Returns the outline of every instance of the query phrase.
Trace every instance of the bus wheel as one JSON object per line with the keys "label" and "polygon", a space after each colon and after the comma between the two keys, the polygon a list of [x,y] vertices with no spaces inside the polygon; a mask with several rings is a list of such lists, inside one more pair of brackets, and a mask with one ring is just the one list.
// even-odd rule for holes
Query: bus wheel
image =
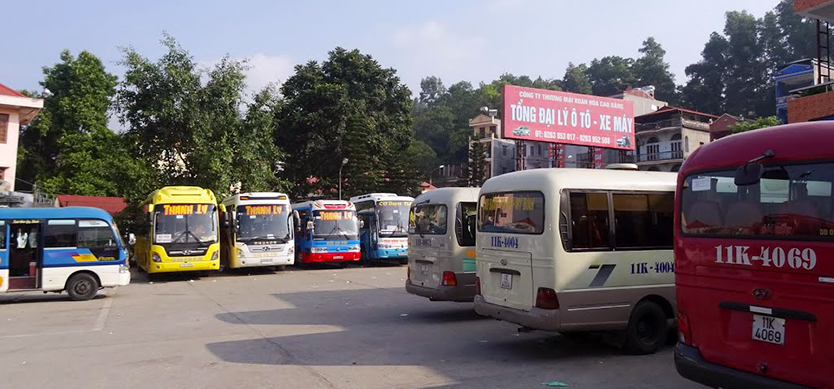
{"label": "bus wheel", "polygon": [[66,290],[71,299],[77,301],[82,301],[91,299],[96,295],[98,288],[98,283],[94,277],[87,273],[79,273],[72,276],[67,283]]}
{"label": "bus wheel", "polygon": [[279,266],[275,266],[274,269],[276,271],[284,271],[286,267],[286,265],[277,265]]}
{"label": "bus wheel", "polygon": [[667,320],[663,309],[656,303],[649,301],[643,301],[638,304],[632,312],[626,330],[624,348],[628,353],[641,355],[655,353],[665,340],[667,335]]}

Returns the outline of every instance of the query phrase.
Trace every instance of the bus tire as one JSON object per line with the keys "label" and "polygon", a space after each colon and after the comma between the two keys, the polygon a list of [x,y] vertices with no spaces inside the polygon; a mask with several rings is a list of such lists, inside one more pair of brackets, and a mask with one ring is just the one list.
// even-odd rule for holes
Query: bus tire
{"label": "bus tire", "polygon": [[274,270],[280,272],[285,270],[286,269],[286,265],[278,265],[274,267]]}
{"label": "bus tire", "polygon": [[98,283],[95,277],[88,273],[77,273],[69,279],[66,285],[66,290],[70,298],[75,301],[82,301],[92,299],[96,294],[99,288]]}
{"label": "bus tire", "polygon": [[655,353],[665,342],[667,335],[667,319],[663,310],[659,305],[651,301],[643,301],[638,303],[632,312],[626,330],[624,347],[625,351],[631,354],[642,355]]}

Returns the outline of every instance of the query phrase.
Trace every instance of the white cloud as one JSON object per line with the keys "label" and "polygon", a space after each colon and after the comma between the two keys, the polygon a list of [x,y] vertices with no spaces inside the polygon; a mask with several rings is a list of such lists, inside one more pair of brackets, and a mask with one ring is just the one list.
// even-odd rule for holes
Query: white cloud
{"label": "white cloud", "polygon": [[406,26],[394,31],[390,39],[390,44],[404,66],[397,66],[404,81],[413,88],[418,85],[421,78],[428,75],[441,75],[452,80],[470,79],[471,75],[467,71],[478,64],[478,54],[487,48],[487,40],[481,36],[476,36],[459,33],[450,29],[442,23],[435,21],[430,21],[421,24]]}
{"label": "white cloud", "polygon": [[[241,58],[233,58],[233,60],[240,61],[245,61],[247,69],[245,70],[247,89],[247,94],[251,96],[258,92],[270,84],[274,84],[277,88],[279,86],[294,74],[294,69],[295,63],[289,55],[270,55],[262,53],[257,53],[249,57]],[[198,62],[205,68],[210,69],[217,64],[220,60]]]}
{"label": "white cloud", "polygon": [[272,56],[261,53],[258,53],[247,59],[249,68],[246,72],[248,86],[249,90],[255,93],[259,91],[271,83],[273,83],[277,86],[281,84],[294,74],[294,62],[289,56],[283,55],[278,55]]}

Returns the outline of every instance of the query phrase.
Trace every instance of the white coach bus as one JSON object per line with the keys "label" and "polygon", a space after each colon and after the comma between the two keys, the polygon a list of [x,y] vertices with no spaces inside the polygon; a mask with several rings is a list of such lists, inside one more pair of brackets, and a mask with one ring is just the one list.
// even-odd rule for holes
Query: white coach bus
{"label": "white coach bus", "polygon": [[478,188],[441,188],[426,192],[417,197],[411,207],[409,229],[408,277],[406,281],[406,291],[416,295],[426,297],[433,301],[472,302],[475,294],[475,221],[477,209]]}
{"label": "white coach bus", "polygon": [[475,308],[479,314],[518,324],[527,328],[564,332],[625,330],[625,349],[633,353],[653,353],[665,341],[675,313],[674,264],[672,248],[674,195],[677,174],[641,171],[574,169],[538,169],[505,174],[488,180],[480,191],[476,245],[477,269]]}

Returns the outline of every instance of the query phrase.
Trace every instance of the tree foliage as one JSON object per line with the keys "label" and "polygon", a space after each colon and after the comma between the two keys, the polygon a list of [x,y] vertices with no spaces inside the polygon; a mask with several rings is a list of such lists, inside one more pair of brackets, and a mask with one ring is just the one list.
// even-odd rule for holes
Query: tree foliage
{"label": "tree foliage", "polygon": [[[398,192],[408,192],[417,189],[419,183],[416,177],[400,179],[392,177],[412,168],[401,165],[409,161],[403,158],[413,138],[410,91],[398,78],[394,69],[384,68],[370,56],[355,50],[350,51],[337,47],[323,63],[312,61],[295,67],[296,73],[285,82],[281,89],[284,99],[283,108],[278,112],[275,139],[288,155],[283,174],[293,185],[294,196],[305,196],[310,193],[326,192],[337,186],[338,172],[342,159],[361,160],[373,149],[377,150],[379,162],[370,174],[381,177],[390,186],[392,182],[403,187],[392,187]],[[363,130],[367,134],[358,144],[346,137],[348,119],[356,115],[364,116]]]}
{"label": "tree foliage", "polygon": [[458,185],[466,187],[481,187],[486,179],[486,163],[485,159],[486,155],[486,148],[482,142],[476,141],[470,143],[468,157],[468,161],[464,175],[460,179]]}
{"label": "tree foliage", "polygon": [[729,127],[728,129],[730,133],[739,133],[767,127],[775,126],[780,124],[779,119],[775,116],[770,116],[768,117],[762,117],[752,120],[740,121]]}

